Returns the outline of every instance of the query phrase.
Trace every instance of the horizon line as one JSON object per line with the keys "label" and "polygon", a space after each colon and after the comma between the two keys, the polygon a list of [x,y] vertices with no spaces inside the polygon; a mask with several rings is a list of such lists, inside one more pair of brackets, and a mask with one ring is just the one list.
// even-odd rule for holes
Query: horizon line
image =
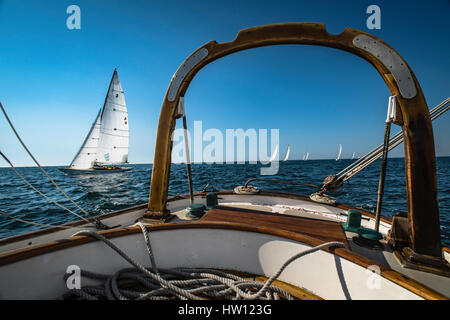
{"label": "horizon line", "polygon": [[[317,161],[331,160],[336,161],[336,159],[332,158],[323,158],[319,159],[310,159],[306,160],[298,159],[292,159],[286,161]],[[139,162],[141,163],[128,163],[124,165],[153,165],[153,163],[143,162]],[[43,167],[67,167],[67,165],[40,165]],[[218,164],[219,163],[212,162],[214,163],[198,162],[191,162],[191,164],[206,164],[210,165],[214,164]],[[27,165],[29,166],[13,166],[16,168],[38,168],[38,166],[33,166]],[[237,161],[232,163],[228,163],[224,162],[219,164],[249,164],[247,160],[243,163],[238,163]],[[392,156],[394,157],[390,157],[390,159],[399,159],[406,158],[403,156]],[[445,156],[436,156],[436,158],[450,158],[450,154]],[[357,160],[359,159],[343,158],[338,161],[345,160]],[[0,165],[0,168],[11,168],[11,166],[7,165],[6,166]],[[176,164],[174,165],[182,164],[186,164],[186,162],[175,163],[173,162],[170,164]],[[285,162],[285,161],[279,160],[279,162]],[[259,162],[261,161],[256,161]]]}

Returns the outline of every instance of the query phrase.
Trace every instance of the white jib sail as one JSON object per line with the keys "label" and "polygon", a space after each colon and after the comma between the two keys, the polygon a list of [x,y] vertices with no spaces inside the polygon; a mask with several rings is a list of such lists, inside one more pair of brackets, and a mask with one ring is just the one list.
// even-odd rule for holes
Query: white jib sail
{"label": "white jib sail", "polygon": [[289,157],[290,151],[290,147],[289,144],[287,150],[286,155],[283,161],[287,161]]}
{"label": "white jib sail", "polygon": [[340,159],[342,151],[342,144],[339,144],[339,150],[338,155],[336,159],[337,162],[339,159]]}
{"label": "white jib sail", "polygon": [[123,91],[116,70],[114,70],[113,76],[110,84],[101,116],[100,138],[99,141],[97,155],[97,161],[106,164],[113,164],[128,163],[129,129],[128,114]]}
{"label": "white jib sail", "polygon": [[272,162],[276,159],[278,160],[278,144],[277,144],[273,153],[269,161]]}
{"label": "white jib sail", "polygon": [[309,152],[307,152],[307,153],[304,160],[306,160],[304,161],[308,160],[309,156]]}
{"label": "white jib sail", "polygon": [[70,165],[70,169],[78,169],[80,170],[92,168],[95,161],[97,157],[97,149],[99,140],[100,132],[100,124],[101,108],[90,130],[78,152],[72,161]]}

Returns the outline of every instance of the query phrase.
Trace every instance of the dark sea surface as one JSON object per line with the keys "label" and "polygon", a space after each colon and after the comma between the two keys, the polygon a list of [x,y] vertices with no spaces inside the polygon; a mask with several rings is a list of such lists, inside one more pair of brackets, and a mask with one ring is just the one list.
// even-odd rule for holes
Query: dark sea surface
{"label": "dark sea surface", "polygon": [[[81,207],[92,214],[98,215],[148,202],[152,165],[140,164],[133,165],[133,170],[127,172],[110,174],[66,175],[55,167],[45,167],[46,171],[65,192]],[[245,183],[247,179],[259,177],[270,179],[287,180],[321,185],[324,178],[330,174],[338,172],[355,160],[317,160],[280,162],[279,173],[274,176],[259,176],[261,164],[194,164],[192,168],[194,191],[201,191],[207,183],[218,189],[232,189]],[[56,225],[79,219],[52,204],[28,187],[14,172],[11,168],[0,168],[0,210],[16,217],[35,222]],[[372,208],[376,207],[380,162],[377,161],[356,175],[338,191],[330,194],[340,202],[359,207]],[[388,165],[382,213],[386,216],[391,216],[397,211],[406,211],[404,158],[393,158],[388,160]],[[444,245],[450,246],[450,157],[438,157],[437,162],[438,192],[441,224],[441,235]],[[33,185],[46,195],[78,213],[70,202],[64,198],[38,169],[34,167],[17,168]],[[172,164],[169,195],[188,193],[186,168],[184,164]],[[0,238],[7,237],[39,229],[43,227],[21,223],[0,215]],[[307,187],[259,182],[252,183],[263,189],[278,190],[311,195],[315,190]]]}

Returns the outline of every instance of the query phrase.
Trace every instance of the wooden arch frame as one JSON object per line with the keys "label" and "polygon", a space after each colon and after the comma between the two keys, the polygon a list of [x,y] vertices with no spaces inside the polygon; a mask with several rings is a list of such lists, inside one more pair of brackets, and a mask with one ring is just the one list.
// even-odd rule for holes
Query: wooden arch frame
{"label": "wooden arch frame", "polygon": [[392,95],[396,95],[398,108],[395,123],[402,125],[405,149],[405,167],[410,241],[409,246],[415,254],[430,256],[440,259],[442,255],[439,215],[437,196],[436,164],[432,125],[426,101],[417,79],[407,64],[395,50],[380,39],[357,29],[347,28],[341,34],[333,35],[327,32],[324,24],[314,23],[282,23],[251,28],[240,31],[234,41],[223,43],[212,41],[205,44],[188,57],[175,74],[166,93],[160,114],[152,173],[150,193],[147,216],[157,218],[165,215],[170,173],[172,142],[171,138],[174,130],[176,119],[180,117],[178,110],[179,99],[184,96],[190,83],[199,70],[215,60],[238,51],[265,46],[285,44],[303,44],[324,46],[343,50],[354,54],[364,59],[374,66],[386,83]]}

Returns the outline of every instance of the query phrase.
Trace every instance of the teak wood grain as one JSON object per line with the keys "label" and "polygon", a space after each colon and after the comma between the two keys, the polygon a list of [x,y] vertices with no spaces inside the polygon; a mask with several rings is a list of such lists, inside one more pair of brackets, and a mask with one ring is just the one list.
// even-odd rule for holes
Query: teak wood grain
{"label": "teak wood grain", "polygon": [[321,240],[324,242],[339,241],[344,243],[349,250],[350,248],[345,233],[340,223],[307,218],[283,215],[254,210],[222,206],[217,206],[210,210],[201,218],[200,222],[225,222],[238,223],[264,227],[274,228],[283,231],[294,232]]}

